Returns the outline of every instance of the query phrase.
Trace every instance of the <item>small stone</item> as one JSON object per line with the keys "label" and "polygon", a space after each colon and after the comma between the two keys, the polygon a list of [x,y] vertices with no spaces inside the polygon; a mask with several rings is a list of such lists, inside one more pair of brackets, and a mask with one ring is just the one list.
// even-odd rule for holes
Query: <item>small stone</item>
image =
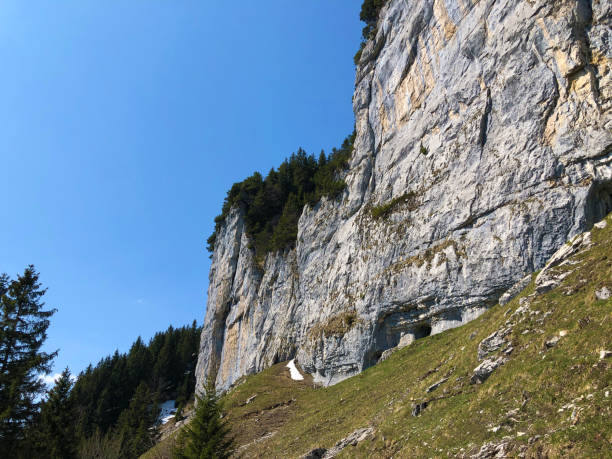
{"label": "small stone", "polygon": [[562,337],[564,337],[568,335],[569,332],[566,330],[562,330],[559,332],[559,336]]}
{"label": "small stone", "polygon": [[594,226],[599,229],[602,229],[606,228],[607,224],[607,222],[605,219],[595,224]]}
{"label": "small stone", "polygon": [[608,398],[610,393],[609,391],[605,391],[605,394],[604,394],[606,398]]}
{"label": "small stone", "polygon": [[397,346],[384,351],[378,361],[379,363],[384,361],[388,359],[394,352],[398,350]]}
{"label": "small stone", "polygon": [[424,401],[424,402],[413,404],[411,415],[415,417],[419,415],[428,405],[428,401]]}
{"label": "small stone", "polygon": [[473,374],[470,380],[470,384],[479,384],[485,381],[493,372],[497,368],[507,362],[508,359],[505,357],[500,357],[496,359],[489,359],[485,360],[478,366],[473,370]]}
{"label": "small stone", "polygon": [[599,352],[599,356],[600,360],[602,360],[612,356],[612,351],[606,350],[600,350]]}
{"label": "small stone", "polygon": [[327,450],[323,448],[317,448],[310,451],[304,455],[299,458],[301,459],[320,459],[324,457]]}
{"label": "small stone", "polygon": [[599,290],[595,292],[595,295],[598,300],[607,300],[611,297],[610,290],[606,287],[604,286]]}
{"label": "small stone", "polygon": [[442,384],[448,380],[448,378],[444,378],[429,386],[426,391],[428,393],[429,393],[435,390]]}
{"label": "small stone", "polygon": [[560,337],[556,336],[545,342],[545,346],[548,348],[552,348],[553,347],[557,344],[560,339]]}

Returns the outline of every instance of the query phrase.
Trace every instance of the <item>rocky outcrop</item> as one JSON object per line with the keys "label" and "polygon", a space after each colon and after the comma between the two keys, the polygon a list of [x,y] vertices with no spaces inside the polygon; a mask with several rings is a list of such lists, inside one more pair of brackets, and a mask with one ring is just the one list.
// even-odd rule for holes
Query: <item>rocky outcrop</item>
{"label": "rocky outcrop", "polygon": [[473,370],[473,373],[470,380],[470,384],[480,384],[486,380],[497,368],[507,362],[509,360],[505,357],[499,357],[497,358],[490,358],[485,360]]}
{"label": "rocky outcrop", "polygon": [[[306,206],[300,219],[296,249],[268,255],[262,266],[255,261],[240,211],[234,208],[218,233],[211,267],[207,309],[197,371],[200,392],[207,377],[215,378],[218,389],[226,389],[241,376],[261,370],[276,362],[293,359],[319,383],[332,384],[375,364],[383,351],[467,322],[498,301],[502,293],[545,263],[567,240],[590,227],[612,210],[612,137],[609,29],[612,13],[610,2],[571,0],[390,0],[381,12],[375,36],[366,46],[357,69],[354,103],[357,136],[343,195],[337,200],[324,199],[313,208]],[[381,217],[372,210],[406,194],[411,199],[403,199]]]}
{"label": "rocky outcrop", "polygon": [[374,428],[369,427],[356,430],[346,437],[338,442],[330,449],[321,448],[317,448],[303,455],[300,459],[334,459],[341,451],[350,446],[355,446],[374,434]]}

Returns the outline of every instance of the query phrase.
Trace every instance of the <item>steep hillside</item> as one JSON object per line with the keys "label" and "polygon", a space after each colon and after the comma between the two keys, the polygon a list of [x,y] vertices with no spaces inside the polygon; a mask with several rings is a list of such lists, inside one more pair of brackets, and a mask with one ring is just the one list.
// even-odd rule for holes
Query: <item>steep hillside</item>
{"label": "steep hillside", "polygon": [[292,380],[285,362],[245,379],[224,397],[227,415],[243,457],[296,457],[318,448],[310,457],[332,457],[330,449],[338,443],[338,457],[488,457],[524,454],[528,457],[608,457],[612,447],[612,355],[612,215],[590,232],[575,238],[564,246],[539,275],[533,275],[530,283],[518,296],[504,306],[496,305],[470,324],[418,340],[409,346],[392,353],[386,360],[332,387],[314,388],[308,376],[304,381]]}
{"label": "steep hillside", "polygon": [[[292,245],[262,244],[272,250],[258,258],[248,199],[227,209],[215,232],[207,308],[197,367],[198,391],[210,376],[220,389],[227,389],[240,378],[293,358],[320,384],[334,384],[377,363],[386,349],[469,322],[497,303],[502,294],[529,273],[541,268],[549,257],[571,237],[586,230],[612,210],[612,154],[609,33],[612,16],[611,2],[579,0],[389,0],[368,27],[369,39],[359,55],[353,104],[357,130],[347,169],[334,171],[346,186],[339,194],[316,193],[301,210]],[[378,0],[367,18],[378,12]]]}

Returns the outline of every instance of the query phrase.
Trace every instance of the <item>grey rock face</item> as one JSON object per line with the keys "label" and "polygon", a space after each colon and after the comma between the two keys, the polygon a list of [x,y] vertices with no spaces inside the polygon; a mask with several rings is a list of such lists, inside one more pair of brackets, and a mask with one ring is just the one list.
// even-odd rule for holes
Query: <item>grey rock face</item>
{"label": "grey rock face", "polygon": [[[390,0],[381,13],[375,38],[365,47],[357,70],[354,100],[357,136],[342,198],[334,201],[324,199],[313,208],[306,207],[300,219],[296,249],[268,255],[262,267],[255,262],[239,211],[232,212],[218,235],[210,275],[207,309],[197,370],[199,392],[208,376],[215,378],[218,389],[227,389],[240,377],[293,358],[320,383],[333,384],[376,363],[384,350],[467,322],[498,301],[499,296],[527,274],[539,269],[569,238],[589,228],[612,209],[612,152],[611,85],[609,33],[612,10],[611,2],[575,0]],[[373,218],[371,209],[410,192],[411,203],[398,204],[386,218]]]}

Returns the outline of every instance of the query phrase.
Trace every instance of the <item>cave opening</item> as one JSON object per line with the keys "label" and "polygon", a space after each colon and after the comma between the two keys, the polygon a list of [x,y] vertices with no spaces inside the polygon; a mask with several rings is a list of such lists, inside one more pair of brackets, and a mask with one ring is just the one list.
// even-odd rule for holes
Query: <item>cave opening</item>
{"label": "cave opening", "polygon": [[414,340],[426,337],[430,335],[431,335],[432,328],[429,324],[425,323],[418,326],[414,329]]}
{"label": "cave opening", "polygon": [[594,184],[589,193],[586,204],[585,215],[588,228],[605,218],[612,210],[612,182],[603,182]]}

